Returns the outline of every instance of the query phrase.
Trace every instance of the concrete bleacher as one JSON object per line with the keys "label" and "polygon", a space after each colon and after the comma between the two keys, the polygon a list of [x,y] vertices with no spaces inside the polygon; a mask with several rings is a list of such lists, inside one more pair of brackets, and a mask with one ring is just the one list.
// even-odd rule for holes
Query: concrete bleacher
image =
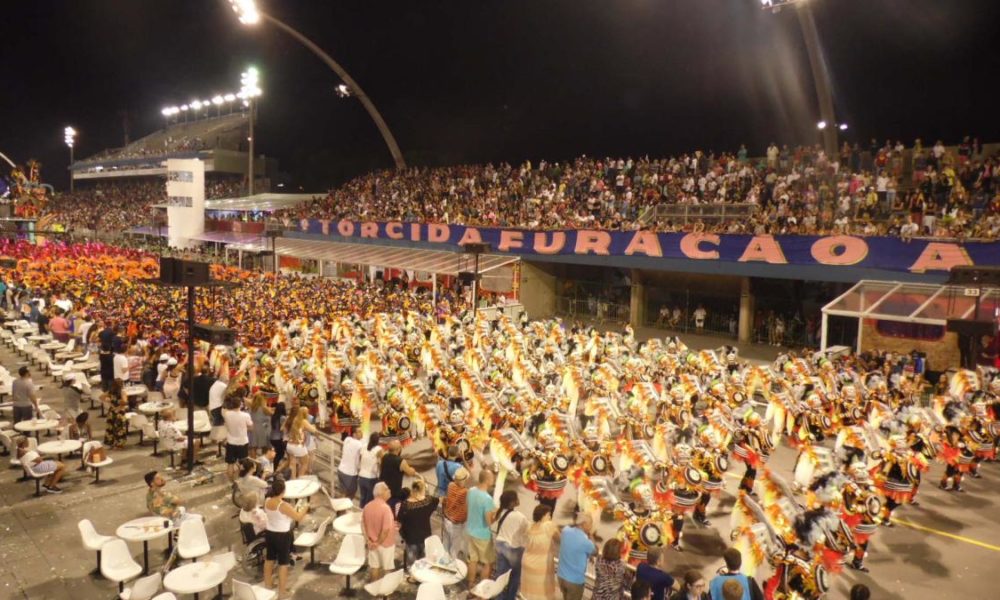
{"label": "concrete bleacher", "polygon": [[223,149],[237,150],[242,137],[240,133],[248,117],[244,114],[238,113],[194,121],[177,123],[156,131],[121,148],[105,151],[92,157],[82,160],[79,164],[93,164],[112,163],[118,160],[138,159],[181,152],[195,152],[204,150]]}

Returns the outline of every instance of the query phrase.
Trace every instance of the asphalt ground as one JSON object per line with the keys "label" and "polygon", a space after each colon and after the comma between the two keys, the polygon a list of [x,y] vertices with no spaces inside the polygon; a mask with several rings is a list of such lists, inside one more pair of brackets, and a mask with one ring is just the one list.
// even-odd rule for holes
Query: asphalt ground
{"label": "asphalt ground", "polygon": [[[64,460],[71,467],[61,495],[33,497],[34,483],[16,481],[22,472],[9,468],[6,456],[0,474],[0,600],[25,598],[50,600],[113,598],[118,590],[113,583],[95,576],[96,556],[82,547],[76,522],[87,517],[101,534],[113,534],[118,525],[146,514],[143,474],[152,468],[165,469],[170,465],[165,457],[152,457],[149,443],[139,447],[137,433],[132,433],[126,450],[111,452],[114,464],[102,471],[100,484],[95,485],[91,474],[76,470],[80,458]],[[896,512],[898,527],[880,529],[869,546],[868,575],[847,569],[835,577],[828,598],[847,598],[850,587],[858,581],[870,587],[876,599],[937,600],[945,593],[959,598],[1000,599],[1000,463],[983,465],[983,479],[965,479],[966,494],[944,492],[935,487],[943,468],[936,463],[926,477],[919,493],[920,506],[905,506]],[[210,449],[202,453],[206,469],[217,474],[212,482],[188,481],[181,470],[165,471],[170,489],[182,497],[189,510],[205,516],[213,553],[233,548],[239,556],[242,547],[222,463]],[[705,529],[687,520],[682,552],[666,551],[667,570],[678,577],[691,568],[710,576],[722,565],[720,557],[729,540],[729,516],[742,466],[734,465],[721,500],[713,500],[708,513],[713,526]],[[344,579],[321,569],[306,570],[301,562],[294,566],[290,580],[295,599],[329,598],[343,587]],[[403,455],[420,468],[425,478],[433,483],[432,459],[426,440],[408,446]],[[62,396],[52,380],[33,369],[35,383],[45,384],[40,397],[58,411]],[[777,449],[769,464],[772,469],[790,478],[795,452],[784,447]],[[342,537],[331,530],[315,553],[319,562],[332,562]],[[307,531],[330,514],[326,499],[319,495],[304,526]],[[570,520],[576,492],[569,486],[557,506],[557,521]],[[154,571],[164,562],[165,540],[150,542],[150,564]],[[3,347],[0,358],[8,369],[15,373],[21,358]],[[521,509],[529,515],[535,504],[532,494],[521,488]],[[608,538],[619,528],[615,522],[602,522],[598,534]],[[92,410],[91,420],[98,438],[103,434],[103,420]],[[697,338],[685,341],[694,347],[722,345],[710,338],[702,345]],[[407,585],[395,597],[414,598],[415,587]],[[253,576],[237,567],[233,577],[253,581]],[[129,544],[134,556],[141,562],[142,544]],[[353,588],[363,582],[354,577]]]}

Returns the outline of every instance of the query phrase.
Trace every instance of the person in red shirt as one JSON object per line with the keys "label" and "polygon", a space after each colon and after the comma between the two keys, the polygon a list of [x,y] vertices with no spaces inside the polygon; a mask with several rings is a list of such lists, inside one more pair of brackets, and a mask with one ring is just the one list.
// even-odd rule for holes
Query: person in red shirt
{"label": "person in red shirt", "polygon": [[368,553],[368,564],[370,571],[370,581],[376,581],[381,578],[383,573],[394,569],[394,564],[396,527],[393,512],[387,502],[391,496],[391,492],[388,486],[383,482],[378,482],[373,489],[375,498],[365,506],[362,512],[362,527]]}
{"label": "person in red shirt", "polygon": [[55,307],[53,310],[53,316],[50,320],[48,326],[49,330],[52,334],[54,339],[64,344],[68,342],[70,337],[70,322],[65,317],[62,308]]}

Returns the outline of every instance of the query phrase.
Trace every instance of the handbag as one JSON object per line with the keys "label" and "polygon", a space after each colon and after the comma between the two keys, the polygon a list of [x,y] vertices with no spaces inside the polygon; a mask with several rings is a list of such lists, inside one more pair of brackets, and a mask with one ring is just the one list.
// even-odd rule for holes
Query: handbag
{"label": "handbag", "polygon": [[107,451],[105,447],[101,445],[93,448],[89,452],[85,462],[92,463],[99,463],[105,461],[107,458]]}

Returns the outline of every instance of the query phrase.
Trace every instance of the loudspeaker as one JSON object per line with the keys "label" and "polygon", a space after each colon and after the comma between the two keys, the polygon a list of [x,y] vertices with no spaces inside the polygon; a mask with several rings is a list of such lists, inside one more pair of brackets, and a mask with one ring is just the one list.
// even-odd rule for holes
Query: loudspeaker
{"label": "loudspeaker", "polygon": [[950,285],[963,285],[966,287],[995,287],[1000,286],[1000,267],[978,266],[959,266],[954,268],[950,271],[948,280],[946,283]]}
{"label": "loudspeaker", "polygon": [[975,336],[977,338],[986,335],[995,335],[997,326],[993,320],[975,320],[949,319],[947,322],[947,331],[957,333],[961,335]]}
{"label": "loudspeaker", "polygon": [[194,324],[193,333],[195,339],[206,341],[213,345],[218,345],[233,346],[236,340],[236,333],[233,329],[202,323]]}
{"label": "loudspeaker", "polygon": [[476,278],[475,274],[471,272],[458,272],[458,281],[465,285],[470,285]]}
{"label": "loudspeaker", "polygon": [[12,269],[16,269],[18,262],[16,259],[8,258],[2,258],[0,261],[0,268]]}
{"label": "loudspeaker", "polygon": [[488,253],[491,248],[490,244],[486,243],[467,243],[462,245],[463,252],[467,253],[476,254],[481,254]]}
{"label": "loudspeaker", "polygon": [[210,281],[209,264],[204,262],[192,261],[180,261],[181,268],[178,283],[185,285],[199,285],[204,284]]}
{"label": "loudspeaker", "polygon": [[179,270],[179,266],[180,260],[173,258],[161,256],[159,264],[160,268],[159,280],[163,283],[173,284],[176,283],[177,273]]}

